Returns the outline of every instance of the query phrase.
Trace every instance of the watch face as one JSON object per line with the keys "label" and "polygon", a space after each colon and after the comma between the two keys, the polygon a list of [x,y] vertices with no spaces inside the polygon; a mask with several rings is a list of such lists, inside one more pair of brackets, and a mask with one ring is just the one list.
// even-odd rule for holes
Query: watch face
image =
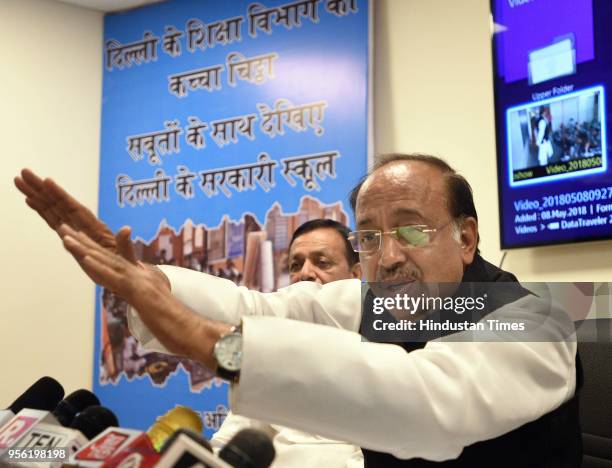
{"label": "watch face", "polygon": [[229,371],[239,371],[241,366],[242,350],[242,335],[238,333],[231,333],[233,334],[226,335],[219,340],[215,348],[215,355],[219,366]]}

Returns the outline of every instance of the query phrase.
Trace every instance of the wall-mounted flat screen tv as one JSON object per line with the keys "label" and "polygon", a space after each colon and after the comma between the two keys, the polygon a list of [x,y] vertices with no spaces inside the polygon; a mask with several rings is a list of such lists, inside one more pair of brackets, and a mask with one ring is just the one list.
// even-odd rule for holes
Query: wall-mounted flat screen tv
{"label": "wall-mounted flat screen tv", "polygon": [[503,249],[604,239],[612,239],[612,170],[607,138],[610,115],[609,92],[612,88],[612,0],[491,0],[493,27],[493,55],[501,245]]}

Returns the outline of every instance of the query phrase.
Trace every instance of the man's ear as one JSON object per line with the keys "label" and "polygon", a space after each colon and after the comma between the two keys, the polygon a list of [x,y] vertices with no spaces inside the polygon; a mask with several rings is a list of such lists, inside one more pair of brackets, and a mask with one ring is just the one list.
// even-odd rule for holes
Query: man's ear
{"label": "man's ear", "polygon": [[362,275],[362,269],[360,263],[358,262],[359,263],[355,263],[351,269],[351,277],[356,279],[360,279],[361,281]]}
{"label": "man's ear", "polygon": [[478,223],[476,219],[472,217],[467,217],[460,222],[460,235],[461,255],[464,265],[468,265],[472,263],[478,247]]}

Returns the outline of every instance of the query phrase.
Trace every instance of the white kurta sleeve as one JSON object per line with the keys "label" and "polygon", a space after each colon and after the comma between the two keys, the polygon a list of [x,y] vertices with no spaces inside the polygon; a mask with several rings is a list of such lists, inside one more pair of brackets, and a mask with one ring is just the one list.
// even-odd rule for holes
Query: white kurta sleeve
{"label": "white kurta sleeve", "polygon": [[[164,265],[159,267],[170,281],[172,294],[195,312],[213,320],[238,325],[244,316],[272,316],[310,322],[354,331],[358,330],[361,318],[360,313],[361,282],[355,279],[343,280],[321,285],[311,282],[299,282],[273,293],[263,293],[236,286],[232,281],[192,270],[173,266]],[[140,320],[136,311],[131,306],[128,311],[128,325],[131,332],[145,348],[161,352],[168,352]]]}
{"label": "white kurta sleeve", "polygon": [[[359,280],[346,280],[320,285],[307,282],[298,283],[275,293],[264,294],[237,287],[231,282],[188,270],[163,267],[172,285],[172,293],[195,311],[212,319],[237,324],[242,317],[244,328],[243,361],[239,383],[233,386],[230,399],[233,411],[245,416],[295,428],[405,458],[419,457],[436,461],[456,458],[465,446],[502,435],[553,410],[572,396],[575,389],[575,366],[576,344],[552,326],[548,342],[464,342],[438,341],[428,343],[424,349],[408,353],[400,346],[363,342],[359,334],[361,297]],[[159,349],[156,341],[131,312],[130,325],[133,332],[145,346]],[[523,314],[528,318],[538,299],[528,296],[508,305],[514,318]]]}
{"label": "white kurta sleeve", "polygon": [[[560,332],[559,341],[543,342],[429,342],[424,349],[408,353],[400,346],[363,342],[356,333],[318,325],[267,317],[246,317],[244,321],[243,363],[239,383],[232,387],[231,402],[233,410],[247,416],[290,426],[404,458],[419,457],[435,461],[456,458],[466,446],[502,435],[553,410],[574,395],[576,342],[563,340]],[[533,296],[516,301],[523,307],[522,301],[533,301]]]}

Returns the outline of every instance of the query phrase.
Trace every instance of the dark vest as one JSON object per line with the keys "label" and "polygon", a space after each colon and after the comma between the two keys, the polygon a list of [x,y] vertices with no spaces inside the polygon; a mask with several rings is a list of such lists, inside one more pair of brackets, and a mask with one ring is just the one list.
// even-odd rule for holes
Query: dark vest
{"label": "dark vest", "polygon": [[[582,385],[582,372],[579,360],[577,356],[576,394],[568,401],[555,410],[541,417],[497,438],[478,442],[465,448],[457,459],[440,462],[433,462],[417,458],[402,460],[388,454],[362,448],[366,468],[431,468],[436,467],[465,468],[576,468],[582,465],[582,443],[579,419],[578,391]],[[508,288],[505,297],[499,297],[486,313],[491,312],[506,303],[512,302],[529,293],[520,286],[515,276],[498,268],[476,255],[473,263],[467,268],[462,279],[462,283],[512,282],[517,286]],[[425,343],[401,343],[407,352],[423,348]],[[407,432],[406,437],[411,437]]]}

